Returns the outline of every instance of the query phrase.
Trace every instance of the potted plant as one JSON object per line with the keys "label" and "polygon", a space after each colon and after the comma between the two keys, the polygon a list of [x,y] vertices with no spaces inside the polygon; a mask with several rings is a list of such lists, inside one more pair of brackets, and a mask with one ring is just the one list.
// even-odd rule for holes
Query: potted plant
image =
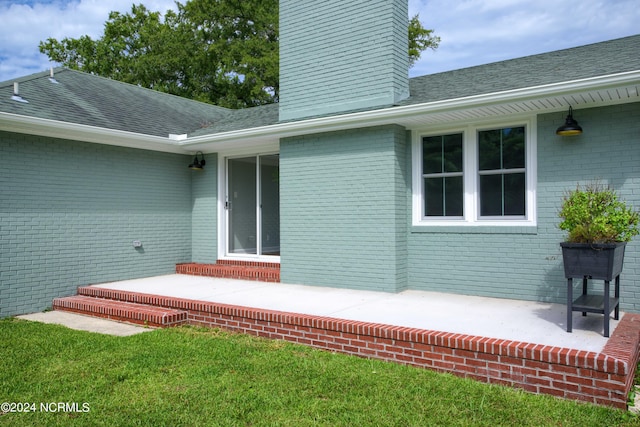
{"label": "potted plant", "polygon": [[559,213],[561,220],[559,228],[568,232],[567,242],[561,243],[565,273],[565,277],[588,277],[594,279],[610,281],[621,273],[626,243],[639,233],[638,225],[640,218],[638,212],[619,199],[616,191],[597,182],[583,187],[579,186],[565,196]]}

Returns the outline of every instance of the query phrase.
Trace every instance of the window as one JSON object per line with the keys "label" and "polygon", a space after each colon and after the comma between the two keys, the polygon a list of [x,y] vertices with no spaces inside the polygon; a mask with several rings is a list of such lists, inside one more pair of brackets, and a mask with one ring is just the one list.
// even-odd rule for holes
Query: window
{"label": "window", "polygon": [[413,149],[414,164],[413,195],[413,225],[535,225],[535,136],[533,120],[508,126],[467,127],[462,130],[424,134],[416,133]]}
{"label": "window", "polygon": [[525,180],[526,173],[525,162],[525,144],[524,127],[517,127],[478,131],[479,183],[479,193],[480,217],[490,217],[525,216],[526,185]]}
{"label": "window", "polygon": [[450,134],[452,135],[432,136],[424,137],[422,141],[424,190],[424,211],[426,216],[441,217],[463,217],[463,141],[462,134]]}

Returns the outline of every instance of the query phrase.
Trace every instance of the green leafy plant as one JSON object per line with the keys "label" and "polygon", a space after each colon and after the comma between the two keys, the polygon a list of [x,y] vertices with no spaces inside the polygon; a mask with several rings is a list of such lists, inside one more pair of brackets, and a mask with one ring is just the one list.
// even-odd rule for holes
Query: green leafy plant
{"label": "green leafy plant", "polygon": [[632,237],[640,233],[638,226],[640,218],[639,213],[618,198],[617,192],[609,187],[597,183],[593,183],[583,187],[579,186],[574,190],[569,192],[564,198],[559,215],[562,220],[559,225],[560,229],[568,232],[567,242],[578,243],[590,243],[599,244],[603,243],[626,242],[630,241]]}

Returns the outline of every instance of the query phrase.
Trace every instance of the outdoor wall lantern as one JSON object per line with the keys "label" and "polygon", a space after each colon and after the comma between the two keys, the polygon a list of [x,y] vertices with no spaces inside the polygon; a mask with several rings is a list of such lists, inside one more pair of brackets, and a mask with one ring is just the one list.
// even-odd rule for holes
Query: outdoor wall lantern
{"label": "outdoor wall lantern", "polygon": [[582,134],[583,130],[577,122],[572,115],[572,108],[570,105],[569,109],[569,113],[565,120],[565,124],[561,126],[556,130],[556,134],[562,136],[570,136]]}
{"label": "outdoor wall lantern", "polygon": [[[198,151],[195,156],[193,161],[188,167],[193,170],[202,170],[206,163],[202,152]],[[198,156],[200,156],[200,160],[199,161]]]}

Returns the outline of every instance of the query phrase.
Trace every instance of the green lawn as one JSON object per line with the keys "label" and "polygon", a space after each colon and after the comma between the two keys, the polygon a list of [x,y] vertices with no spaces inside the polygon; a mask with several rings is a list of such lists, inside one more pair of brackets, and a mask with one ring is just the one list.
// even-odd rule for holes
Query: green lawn
{"label": "green lawn", "polygon": [[[0,402],[35,403],[36,413],[0,413],[0,425],[25,426],[43,425],[168,426],[248,425],[301,426],[311,425],[434,426],[476,425],[499,426],[640,426],[638,418],[624,411],[533,395],[504,387],[492,386],[416,368],[311,349],[307,347],[214,330],[189,327],[159,330],[129,337],[115,337],[70,330],[64,327],[10,319],[0,320]],[[65,410],[57,410],[57,402],[69,403]],[[40,403],[56,412],[45,412]]]}

